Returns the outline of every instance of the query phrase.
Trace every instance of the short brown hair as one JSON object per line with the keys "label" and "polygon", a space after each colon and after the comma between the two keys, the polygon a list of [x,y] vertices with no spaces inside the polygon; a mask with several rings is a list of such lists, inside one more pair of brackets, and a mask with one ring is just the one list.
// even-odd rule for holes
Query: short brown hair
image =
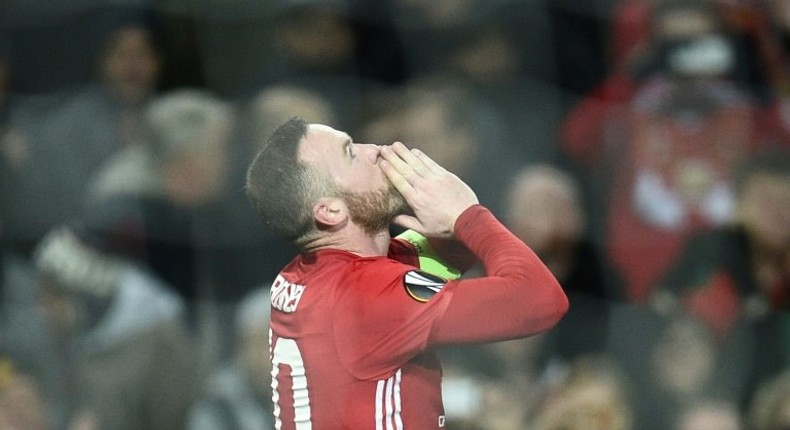
{"label": "short brown hair", "polygon": [[309,123],[301,118],[295,117],[290,119],[274,131],[264,148],[255,156],[247,172],[246,191],[248,197],[264,222],[272,231],[286,239],[292,241],[298,246],[315,231],[312,215],[312,205],[323,190],[321,186],[327,180],[321,174],[300,160],[298,154],[301,141],[307,135]]}

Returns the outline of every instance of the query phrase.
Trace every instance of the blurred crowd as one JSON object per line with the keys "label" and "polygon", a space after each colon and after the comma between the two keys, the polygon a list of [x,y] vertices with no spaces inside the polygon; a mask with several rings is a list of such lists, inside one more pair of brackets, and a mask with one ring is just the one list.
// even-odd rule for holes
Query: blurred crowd
{"label": "blurred crowd", "polygon": [[400,141],[419,148],[470,184],[484,203],[543,259],[568,293],[572,309],[550,333],[524,340],[443,349],[447,427],[458,430],[779,430],[790,426],[790,3],[784,0],[159,0],[40,2],[5,0],[0,9],[0,428],[12,430],[221,430],[272,429],[268,351],[269,284],[296,250],[267,231],[247,202],[243,190],[246,167],[274,128],[293,115],[348,131],[358,142],[384,144]]}

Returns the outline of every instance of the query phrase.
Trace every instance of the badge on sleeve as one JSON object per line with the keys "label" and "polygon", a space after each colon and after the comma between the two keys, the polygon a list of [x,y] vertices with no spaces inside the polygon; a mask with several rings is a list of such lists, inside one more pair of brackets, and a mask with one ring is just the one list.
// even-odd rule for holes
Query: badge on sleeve
{"label": "badge on sleeve", "polygon": [[413,299],[424,303],[428,301],[444,287],[447,281],[439,277],[422,271],[413,270],[405,273],[403,280],[406,291]]}

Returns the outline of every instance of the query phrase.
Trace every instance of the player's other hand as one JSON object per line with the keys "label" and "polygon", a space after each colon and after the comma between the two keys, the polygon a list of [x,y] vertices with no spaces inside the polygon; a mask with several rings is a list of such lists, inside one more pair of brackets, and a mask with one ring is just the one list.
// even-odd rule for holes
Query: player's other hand
{"label": "player's other hand", "polygon": [[448,171],[417,149],[409,149],[402,143],[396,142],[391,145],[382,147],[380,154],[383,159],[380,165],[383,171],[411,208],[414,215],[400,215],[393,221],[402,226],[419,232],[428,237],[452,237],[455,223],[460,214],[471,206],[478,203],[478,198],[472,189],[454,174]]}

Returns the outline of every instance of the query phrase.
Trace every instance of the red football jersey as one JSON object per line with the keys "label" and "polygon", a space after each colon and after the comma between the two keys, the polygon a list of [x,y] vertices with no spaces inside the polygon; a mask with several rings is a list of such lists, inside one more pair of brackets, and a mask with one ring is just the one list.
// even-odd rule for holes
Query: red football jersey
{"label": "red football jersey", "polygon": [[[417,255],[409,243],[393,240],[387,257],[362,257],[345,251],[329,249],[300,255],[281,271],[272,286],[271,346],[274,412],[277,429],[437,429],[445,426],[441,393],[441,368],[436,355],[429,348],[437,344],[524,336],[545,329],[551,313],[564,313],[567,301],[553,278],[530,250],[502,227],[486,209],[477,206],[463,215],[469,230],[477,230],[476,234],[467,234],[469,249],[479,255],[495,245],[503,250],[482,259],[497,268],[496,260],[502,260],[502,277],[488,279],[489,291],[474,287],[487,279],[446,282],[416,270]],[[477,307],[495,305],[501,302],[504,312],[535,312],[532,317],[507,319],[481,313],[467,315]],[[539,284],[530,294],[512,295],[509,288],[533,282]],[[513,282],[508,270],[514,270],[528,277]],[[466,285],[479,292],[473,295],[460,292]]]}

